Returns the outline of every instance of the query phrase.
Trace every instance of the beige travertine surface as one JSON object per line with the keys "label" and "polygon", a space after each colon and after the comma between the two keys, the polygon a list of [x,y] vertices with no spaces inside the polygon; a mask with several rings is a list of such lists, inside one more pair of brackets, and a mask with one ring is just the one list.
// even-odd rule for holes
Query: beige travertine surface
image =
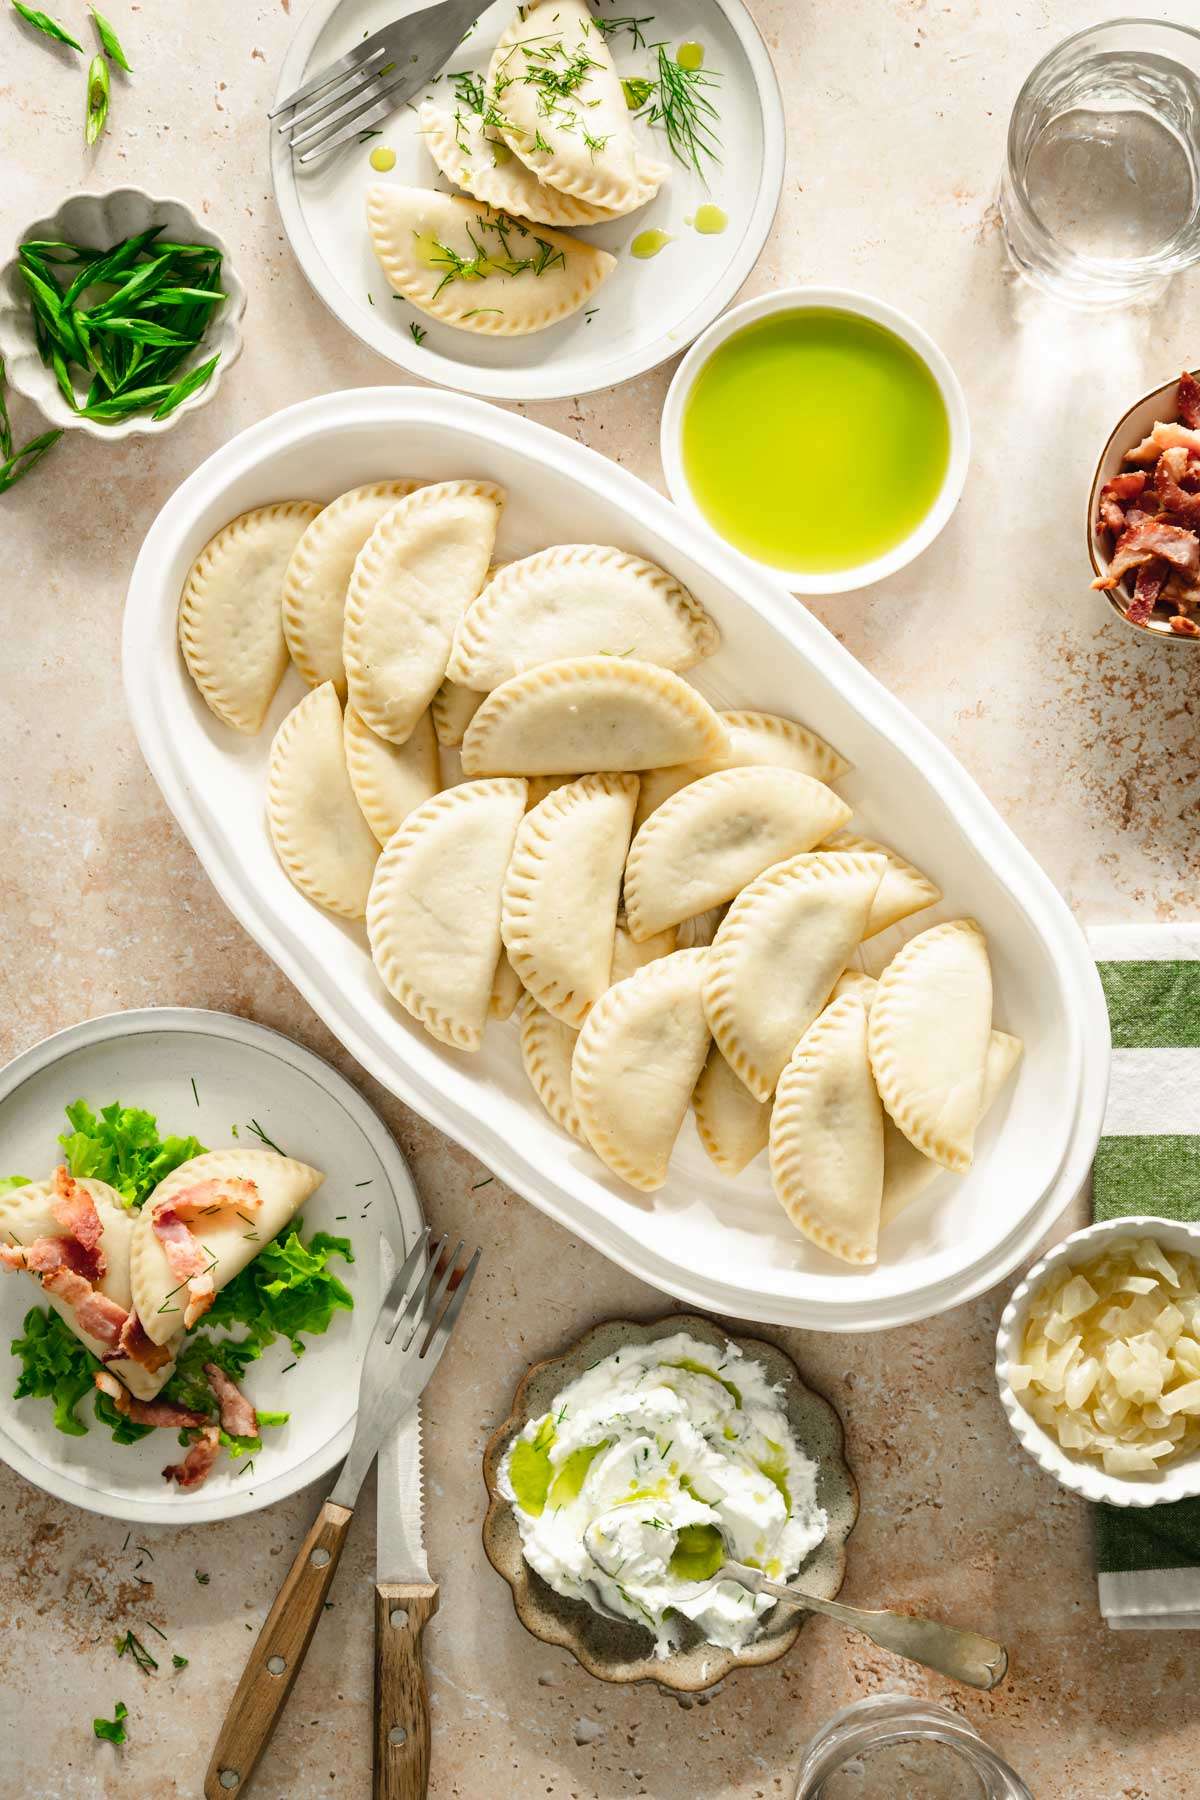
{"label": "beige travertine surface", "polygon": [[[1088,1],[751,0],[787,92],[791,138],[786,197],[749,293],[804,279],[863,286],[908,309],[942,342],[964,379],[974,421],[974,460],[962,508],[933,551],[884,587],[815,608],[857,655],[951,745],[1086,920],[1195,916],[1200,854],[1196,706],[1200,660],[1134,641],[1085,588],[1083,501],[1097,447],[1128,400],[1197,358],[1200,289],[1192,276],[1152,311],[1091,321],[1060,317],[1006,281],[992,199],[1009,107],[1024,71],[1057,37],[1117,7]],[[90,179],[180,193],[220,226],[251,289],[246,353],[214,405],[167,437],[102,448],[80,436],[0,502],[0,590],[4,611],[2,936],[4,1056],[93,1013],[161,1002],[227,1008],[280,1027],[356,1073],[324,1028],[230,919],[160,801],[123,717],[118,648],[123,586],[145,528],[177,483],[223,440],[280,405],[337,387],[398,379],[327,315],[292,263],[270,198],[263,115],[294,20],[291,0],[110,7],[140,70],[119,92]],[[359,1076],[410,1156],[432,1220],[488,1245],[484,1274],[427,1404],[429,1551],[443,1599],[428,1641],[436,1796],[754,1800],[791,1793],[791,1772],[810,1733],[839,1706],[870,1691],[949,1691],[819,1619],[781,1666],[738,1676],[689,1709],[653,1691],[608,1689],[524,1634],[480,1547],[480,1448],[525,1366],[606,1314],[658,1315],[666,1304],[503,1190],[470,1158]],[[771,1332],[842,1411],[864,1500],[845,1595],[945,1612],[1009,1641],[1014,1672],[996,1697],[952,1696],[1046,1800],[1191,1794],[1199,1744],[1191,1640],[1170,1634],[1109,1635],[1098,1620],[1084,1509],[1019,1454],[996,1401],[989,1364],[1000,1293],[924,1326],[861,1339]],[[196,1795],[219,1715],[317,1495],[228,1526],[134,1533],[154,1560],[122,1547],[127,1528],[63,1507],[0,1470],[0,1795],[80,1800],[118,1793]],[[254,1790],[267,1800],[320,1800],[369,1792],[371,1505],[366,1505],[291,1707]],[[0,246],[82,180],[81,76],[8,17],[0,21]],[[658,484],[657,419],[669,368],[612,393],[527,410]],[[153,1681],[113,1657],[113,1632],[157,1625],[191,1666]],[[93,1741],[89,1721],[121,1695],[131,1710],[125,1751]],[[63,0],[52,9],[82,29],[83,5]],[[1189,19],[1184,2],[1144,10]],[[18,435],[37,426],[18,401]]]}

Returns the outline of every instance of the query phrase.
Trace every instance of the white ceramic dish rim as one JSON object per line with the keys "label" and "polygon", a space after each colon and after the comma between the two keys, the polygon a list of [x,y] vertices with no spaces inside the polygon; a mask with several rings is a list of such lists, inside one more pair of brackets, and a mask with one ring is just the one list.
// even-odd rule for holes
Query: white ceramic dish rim
{"label": "white ceramic dish rim", "polygon": [[[368,315],[347,315],[343,310],[344,289],[328,267],[310,231],[299,201],[292,158],[282,138],[273,129],[270,156],[273,191],[287,238],[309,286],[340,324],[394,365],[430,382],[490,399],[532,401],[569,398],[602,390],[646,373],[679,354],[726,307],[754,269],[770,231],[782,193],[786,160],[786,124],[782,95],[770,52],[742,0],[712,0],[735,32],[753,74],[761,106],[763,129],[763,159],[756,201],[736,256],[731,260],[721,280],[670,334],[607,361],[597,360],[594,375],[580,381],[578,374],[565,386],[549,366],[543,375],[535,366],[511,370],[472,367],[395,336]],[[281,68],[275,102],[301,84],[315,43],[344,0],[318,0],[302,21]]]}
{"label": "white ceramic dish rim", "polygon": [[[424,1228],[419,1198],[405,1159],[378,1114],[337,1069],[315,1053],[267,1025],[214,1010],[164,1006],[101,1015],[65,1028],[20,1053],[0,1073],[0,1102],[66,1055],[100,1043],[152,1032],[202,1033],[257,1047],[317,1082],[333,1095],[370,1143],[389,1179],[406,1245]],[[205,1498],[202,1492],[176,1495],[169,1510],[130,1498],[104,1504],[93,1489],[58,1469],[40,1463],[0,1430],[0,1459],[42,1490],[87,1511],[133,1523],[169,1526],[216,1522],[268,1507],[320,1478],[346,1458],[357,1412],[352,1403],[343,1425],[320,1449],[273,1476],[256,1481],[252,1490]]]}
{"label": "white ceramic dish rim", "polygon": [[[117,441],[131,436],[161,434],[214,399],[229,368],[236,362],[244,346],[241,325],[247,302],[246,290],[232,263],[225,240],[196,215],[188,203],[176,195],[154,196],[138,186],[124,186],[110,189],[81,189],[63,198],[55,212],[34,221],[18,231],[10,254],[0,267],[0,354],[5,357],[11,387],[32,402],[52,424],[104,441]],[[145,204],[147,216],[170,205],[186,216],[195,241],[210,244],[222,254],[222,276],[227,298],[220,307],[220,320],[204,342],[209,353],[220,350],[220,360],[206,384],[161,421],[150,416],[134,416],[110,425],[80,417],[68,410],[49,371],[44,386],[32,387],[23,377],[20,364],[29,346],[16,304],[7,302],[7,288],[21,244],[32,238],[49,238],[63,235],[59,220],[66,208],[78,200],[120,201],[128,198]]]}
{"label": "white ceramic dish rim", "polygon": [[[1092,568],[1097,577],[1107,572],[1111,560],[1103,549],[1096,521],[1100,491],[1104,483],[1119,471],[1125,459],[1126,448],[1146,435],[1146,427],[1154,423],[1159,414],[1159,403],[1177,388],[1179,377],[1175,376],[1145,393],[1123,413],[1110,433],[1098,458],[1089,495],[1085,528],[1088,553]],[[1097,597],[1103,600],[1126,629],[1134,633],[1142,643],[1193,650],[1200,648],[1200,639],[1188,637],[1160,627],[1149,629],[1130,622],[1118,596],[1120,588],[1099,592]],[[1200,379],[1200,369],[1191,372]],[[1136,427],[1130,423],[1137,418]]]}
{"label": "white ceramic dish rim", "polygon": [[1027,1410],[1013,1390],[1007,1375],[1015,1344],[1019,1341],[1034,1295],[1053,1273],[1088,1260],[1106,1240],[1124,1236],[1149,1236],[1169,1248],[1182,1249],[1200,1257],[1200,1223],[1192,1224],[1142,1214],[1094,1223],[1069,1235],[1031,1267],[1011,1296],[1002,1315],[997,1336],[995,1369],[1001,1403],[1016,1437],[1033,1460],[1063,1486],[1089,1500],[1119,1507],[1146,1508],[1200,1495],[1200,1452],[1161,1470],[1158,1477],[1117,1476],[1106,1473],[1100,1465],[1067,1453]]}
{"label": "white ceramic dish rim", "polygon": [[517,1144],[446,1099],[435,1082],[419,1079],[396,1063],[395,1050],[364,1028],[297,933],[279,921],[259,896],[245,888],[223,848],[214,813],[178,766],[148,644],[161,601],[159,571],[176,557],[196,514],[269,457],[317,434],[379,424],[474,431],[497,447],[556,468],[585,490],[599,488],[635,522],[676,542],[682,555],[691,539],[674,508],[635,477],[585,447],[530,421],[460,396],[423,389],[366,388],[301,402],[250,428],[202,464],[167,503],[148,533],[131,578],[123,641],[124,680],[131,717],[144,755],[168,803],[225,903],[369,1073],[481,1159],[512,1188],[633,1274],[692,1306],[760,1323],[847,1331],[890,1328],[939,1313],[991,1288],[1029,1255],[1085,1180],[1100,1132],[1108,1077],[1108,1020],[1102,990],[1083,936],[1051,883],[946,748],[776,583],[747,582],[747,563],[715,540],[705,554],[708,567],[733,595],[804,652],[810,663],[931,780],[959,829],[975,843],[982,825],[1004,882],[1051,947],[1077,1000],[1067,1022],[1077,1098],[1056,1173],[1035,1205],[989,1253],[945,1279],[913,1279],[864,1302],[801,1298],[789,1292],[789,1270],[770,1269],[749,1292],[717,1277],[688,1273],[612,1221],[601,1220],[565,1186],[550,1185]]}
{"label": "white ceramic dish rim", "polygon": [[884,579],[907,565],[933,542],[950,519],[960,499],[968,470],[971,449],[969,415],[963,389],[946,355],[916,321],[903,312],[863,292],[847,288],[801,285],[747,300],[730,309],[696,339],[671,380],[660,423],[660,456],[670,496],[682,510],[721,542],[727,543],[695,501],[684,467],[682,452],[682,426],[685,404],[697,377],[716,349],[743,328],[763,318],[782,312],[826,308],[857,314],[892,331],[919,356],[936,380],[946,408],[951,437],[947,471],[935,502],[913,531],[887,553],[850,569],[818,573],[780,569],[739,551],[752,566],[797,594],[825,595],[853,591]]}

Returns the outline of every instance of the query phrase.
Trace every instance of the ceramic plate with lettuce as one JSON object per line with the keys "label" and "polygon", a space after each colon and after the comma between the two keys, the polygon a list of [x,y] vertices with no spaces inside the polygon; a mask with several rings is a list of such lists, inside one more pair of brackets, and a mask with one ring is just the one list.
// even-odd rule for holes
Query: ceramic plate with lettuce
{"label": "ceramic plate with lettuce", "polygon": [[350,1085],[316,1057],[271,1031],[225,1015],[175,1010],[121,1015],[77,1026],[20,1057],[0,1075],[0,1352],[10,1351],[10,1380],[0,1368],[0,1456],[37,1483],[81,1505],[122,1518],[183,1523],[255,1509],[315,1478],[336,1461],[348,1442],[358,1362],[377,1307],[388,1257],[398,1257],[421,1221],[407,1169],[382,1123]]}

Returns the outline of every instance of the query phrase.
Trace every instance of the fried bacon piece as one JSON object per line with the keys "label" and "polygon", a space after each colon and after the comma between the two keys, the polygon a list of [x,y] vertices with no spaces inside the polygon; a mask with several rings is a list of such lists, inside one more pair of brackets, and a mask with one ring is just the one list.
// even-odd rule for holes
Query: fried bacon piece
{"label": "fried bacon piece", "polygon": [[216,1362],[205,1362],[204,1372],[219,1408],[221,1426],[230,1436],[255,1437],[260,1433],[257,1413],[252,1404],[226,1372]]}
{"label": "fried bacon piece", "polygon": [[146,1401],[135,1398],[114,1375],[107,1371],[97,1371],[94,1376],[95,1386],[112,1400],[118,1412],[135,1423],[176,1430],[204,1427],[210,1424],[207,1415],[171,1402],[158,1399]]}
{"label": "fried bacon piece", "polygon": [[73,1312],[80,1330],[109,1352],[115,1352],[128,1317],[126,1310],[94,1287],[89,1277],[75,1268],[73,1258],[80,1253],[73,1239],[42,1237],[27,1246],[0,1245],[0,1264],[9,1269],[21,1269],[40,1276],[43,1288],[63,1301]]}
{"label": "fried bacon piece", "polygon": [[54,1197],[50,1207],[65,1236],[78,1246],[80,1256],[72,1262],[80,1274],[88,1274],[93,1283],[102,1279],[107,1269],[107,1260],[101,1245],[103,1227],[92,1194],[72,1177],[65,1166],[60,1164],[53,1172]]}
{"label": "fried bacon piece", "polygon": [[1185,574],[1193,576],[1200,572],[1200,542],[1195,533],[1183,527],[1152,518],[1126,531],[1118,540],[1107,572],[1093,581],[1092,587],[1101,591],[1116,588],[1125,572],[1155,558],[1162,558]]}
{"label": "fried bacon piece", "polygon": [[217,1425],[205,1424],[200,1430],[187,1451],[183,1463],[165,1466],[162,1472],[164,1479],[175,1481],[179,1488],[192,1491],[203,1485],[212,1469],[220,1450],[219,1431]]}
{"label": "fried bacon piece", "polygon": [[174,1353],[172,1344],[156,1345],[147,1335],[136,1312],[131,1310],[121,1331],[117,1346],[117,1356],[131,1360],[150,1372],[154,1372],[171,1360]]}
{"label": "fried bacon piece", "polygon": [[1166,583],[1170,567],[1162,558],[1154,558],[1138,567],[1133,597],[1126,610],[1126,616],[1132,624],[1145,625],[1150,618]]}
{"label": "fried bacon piece", "polygon": [[1145,470],[1119,472],[1103,485],[1098,502],[1097,529],[1106,529],[1118,536],[1126,529],[1128,522],[1125,509],[1126,503],[1141,496],[1150,478]]}
{"label": "fried bacon piece", "polygon": [[212,1304],[215,1292],[211,1271],[213,1262],[189,1227],[190,1222],[232,1210],[240,1212],[261,1206],[261,1196],[254,1181],[240,1178],[214,1179],[199,1182],[183,1190],[157,1211],[153,1220],[153,1230],[161,1245],[172,1273],[187,1295],[184,1312],[184,1328],[189,1330]]}
{"label": "fried bacon piece", "polygon": [[1190,618],[1180,615],[1171,616],[1168,622],[1170,629],[1174,634],[1193,638],[1200,637],[1200,625]]}
{"label": "fried bacon piece", "polygon": [[1163,451],[1176,447],[1184,447],[1200,456],[1200,429],[1190,427],[1177,420],[1156,422],[1147,436],[1138,444],[1126,453],[1125,461],[1140,465],[1154,464]]}
{"label": "fried bacon piece", "polygon": [[1190,452],[1180,447],[1162,453],[1154,470],[1154,490],[1162,509],[1186,528],[1194,530],[1200,526],[1200,494],[1185,491],[1179,482],[1189,474]]}
{"label": "fried bacon piece", "polygon": [[1184,371],[1181,376],[1177,391],[1176,402],[1179,419],[1187,427],[1193,429],[1200,428],[1200,384],[1190,372]]}

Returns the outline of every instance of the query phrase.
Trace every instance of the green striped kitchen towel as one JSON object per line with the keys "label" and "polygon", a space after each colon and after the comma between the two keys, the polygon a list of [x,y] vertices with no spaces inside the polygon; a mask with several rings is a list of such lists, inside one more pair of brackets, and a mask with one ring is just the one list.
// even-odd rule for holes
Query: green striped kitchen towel
{"label": "green striped kitchen towel", "polygon": [[[1138,1214],[1200,1220],[1200,928],[1199,924],[1094,928],[1088,935],[1107,999],[1113,1043],[1111,1085],[1094,1169],[1093,1210],[1096,1220]],[[1200,1629],[1200,1498],[1148,1509],[1095,1507],[1095,1530],[1101,1611],[1112,1629]]]}

